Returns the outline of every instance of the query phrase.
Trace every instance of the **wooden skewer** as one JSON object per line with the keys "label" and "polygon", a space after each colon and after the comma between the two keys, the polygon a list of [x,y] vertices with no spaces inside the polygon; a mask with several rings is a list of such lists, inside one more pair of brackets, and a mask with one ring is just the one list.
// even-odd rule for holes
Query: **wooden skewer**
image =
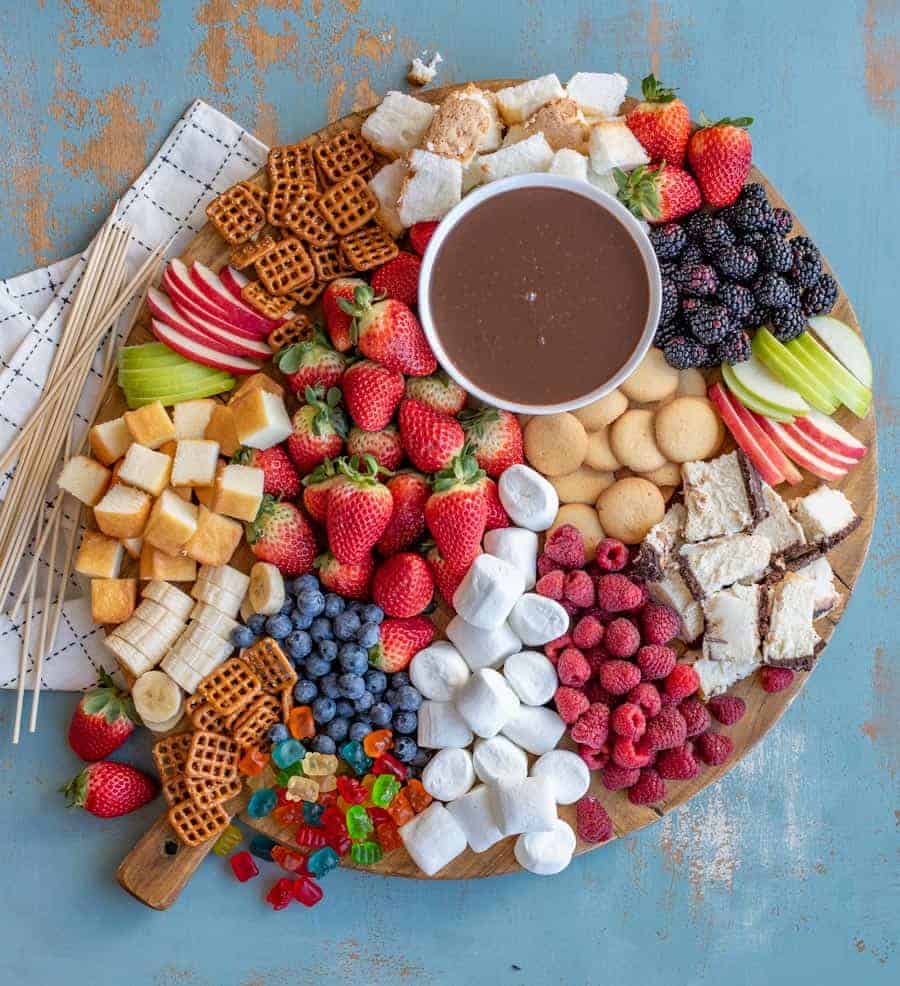
{"label": "wooden skewer", "polygon": [[12,740],[13,744],[18,744],[20,738],[22,713],[24,704],[24,694],[27,670],[27,659],[30,646],[30,640],[31,618],[33,613],[34,597],[34,584],[33,582],[28,594],[26,609],[26,619],[21,643],[18,672],[16,705],[14,725]]}

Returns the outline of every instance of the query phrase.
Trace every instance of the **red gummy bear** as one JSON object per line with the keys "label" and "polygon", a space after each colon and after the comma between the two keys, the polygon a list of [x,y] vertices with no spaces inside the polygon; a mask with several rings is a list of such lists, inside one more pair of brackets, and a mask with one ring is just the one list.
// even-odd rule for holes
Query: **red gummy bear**
{"label": "red gummy bear", "polygon": [[266,896],[266,900],[274,910],[281,910],[287,907],[290,903],[294,895],[294,881],[286,877],[283,877],[276,881]]}
{"label": "red gummy bear", "polygon": [[306,907],[311,907],[321,901],[324,895],[322,889],[316,881],[309,877],[305,877],[295,881],[293,885],[292,892],[295,899]]}

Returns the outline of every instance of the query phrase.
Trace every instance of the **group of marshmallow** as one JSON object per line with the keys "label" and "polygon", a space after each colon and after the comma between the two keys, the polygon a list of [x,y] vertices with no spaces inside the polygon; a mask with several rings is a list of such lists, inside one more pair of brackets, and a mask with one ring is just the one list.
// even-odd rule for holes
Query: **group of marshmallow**
{"label": "group of marshmallow", "polygon": [[[565,723],[547,704],[558,686],[555,666],[540,652],[523,648],[538,647],[568,632],[569,616],[560,603],[528,591],[535,586],[539,531],[549,529],[559,508],[555,490],[541,475],[523,464],[507,468],[498,481],[500,500],[516,527],[493,530],[484,535],[484,554],[477,556],[452,598],[456,615],[447,628],[448,641],[438,641],[417,654],[410,665],[410,679],[425,699],[419,711],[418,744],[438,751],[423,771],[421,782],[436,802],[399,830],[410,857],[428,875],[433,875],[468,847],[480,854],[508,835],[518,835],[514,853],[522,868],[543,875],[558,873],[570,862],[577,841],[571,827],[557,816],[557,805],[575,803],[589,787],[589,769],[577,754],[555,748],[565,731]],[[529,770],[527,753],[538,757]]]}

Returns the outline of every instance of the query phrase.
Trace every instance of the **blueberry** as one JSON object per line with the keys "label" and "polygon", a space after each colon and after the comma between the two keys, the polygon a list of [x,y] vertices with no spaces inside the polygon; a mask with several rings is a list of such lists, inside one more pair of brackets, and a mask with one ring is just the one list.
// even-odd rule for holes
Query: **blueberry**
{"label": "blueberry", "polygon": [[379,727],[385,727],[389,725],[393,714],[393,710],[391,706],[384,702],[376,702],[369,711],[369,714],[373,723]]}
{"label": "blueberry", "polygon": [[355,711],[360,712],[370,712],[375,702],[374,697],[370,691],[365,691],[353,703]]}
{"label": "blueberry", "polygon": [[268,732],[268,736],[272,743],[280,743],[289,738],[289,732],[286,726],[280,723],[272,726]]}
{"label": "blueberry", "polygon": [[323,617],[318,617],[313,620],[310,629],[310,635],[315,641],[330,640],[334,637],[331,621]]}
{"label": "blueberry", "polygon": [[346,643],[339,648],[338,657],[343,671],[361,675],[368,669],[368,657],[366,651],[361,648],[358,644]]}
{"label": "blueberry", "polygon": [[340,596],[335,593],[328,593],[325,597],[325,604],[323,614],[327,617],[333,619],[345,610],[346,604],[345,600]]}
{"label": "blueberry", "polygon": [[266,621],[266,633],[274,639],[279,640],[285,639],[291,632],[293,628],[291,621],[288,617],[279,614],[274,616],[269,617]]}
{"label": "blueberry", "polygon": [[371,723],[360,720],[355,720],[349,727],[349,740],[362,741],[372,730]]}
{"label": "blueberry", "polygon": [[408,673],[402,671],[398,671],[393,674],[391,678],[391,686],[394,690],[410,684],[410,679]]}
{"label": "blueberry", "polygon": [[387,679],[385,673],[377,669],[370,669],[365,673],[364,678],[368,689],[374,694],[379,695],[384,692],[387,686]]}
{"label": "blueberry", "polygon": [[297,594],[309,590],[319,590],[319,581],[316,575],[310,574],[305,574],[291,581],[289,588],[292,593]]}
{"label": "blueberry", "polygon": [[312,640],[309,634],[303,630],[293,630],[285,640],[285,645],[289,656],[294,659],[298,660],[304,658],[310,654],[312,649]]}
{"label": "blueberry", "polygon": [[325,659],[329,661],[334,661],[337,657],[339,649],[339,646],[335,640],[323,640],[319,642],[318,648],[320,655]]}
{"label": "blueberry", "polygon": [[379,624],[384,620],[384,613],[380,606],[372,604],[368,604],[363,607],[360,615],[364,622],[369,622]]}
{"label": "blueberry", "polygon": [[259,635],[264,632],[267,616],[264,614],[257,613],[250,616],[247,621],[247,625],[255,635]]}
{"label": "blueberry", "polygon": [[420,708],[422,701],[421,695],[416,688],[411,685],[405,685],[398,689],[398,699],[396,705],[399,710],[410,712],[415,712]]}
{"label": "blueberry", "polygon": [[403,734],[411,734],[417,731],[417,717],[416,712],[402,711],[395,714],[392,721],[392,727],[395,732]]}
{"label": "blueberry", "polygon": [[336,709],[334,700],[326,695],[318,698],[313,702],[312,709],[314,720],[318,723],[325,724],[331,721],[334,717],[336,713]]}
{"label": "blueberry", "polygon": [[301,679],[294,685],[293,696],[295,701],[300,704],[307,705],[311,703],[318,695],[318,689],[315,683],[307,679]]}
{"label": "blueberry", "polygon": [[327,724],[325,728],[325,733],[337,743],[344,741],[348,734],[350,727],[348,718],[336,717]]}
{"label": "blueberry", "polygon": [[361,624],[357,613],[348,609],[337,616],[334,620],[334,635],[340,640],[345,641],[349,641],[353,639],[358,631]]}
{"label": "blueberry", "polygon": [[367,650],[379,642],[380,636],[380,628],[378,624],[373,622],[364,622],[361,626],[356,638],[359,645]]}
{"label": "blueberry", "polygon": [[234,629],[231,636],[232,642],[237,648],[243,648],[251,646],[256,640],[257,636],[249,626],[238,625]]}
{"label": "blueberry", "polygon": [[342,695],[351,700],[358,698],[365,690],[365,684],[363,678],[357,674],[347,673],[339,676],[339,683]]}
{"label": "blueberry", "polygon": [[293,599],[289,596],[287,596],[279,611],[280,614],[285,615],[290,615],[294,607],[294,603]]}
{"label": "blueberry", "polygon": [[307,674],[313,678],[320,678],[324,675],[327,676],[331,668],[331,664],[320,656],[314,654],[307,657],[305,665]]}
{"label": "blueberry", "polygon": [[336,700],[336,712],[338,717],[350,718],[354,715],[355,711],[353,702],[346,698],[341,697]]}
{"label": "blueberry", "polygon": [[299,609],[295,608],[291,610],[290,616],[293,626],[297,629],[307,630],[311,627],[313,620],[312,616],[301,612]]}
{"label": "blueberry", "polygon": [[314,590],[310,589],[298,593],[297,598],[297,607],[301,612],[308,613],[315,617],[321,615],[325,608],[325,596],[317,589]]}
{"label": "blueberry", "polygon": [[310,744],[312,751],[323,754],[335,754],[337,747],[335,741],[329,736],[323,734],[319,734],[313,738]]}
{"label": "blueberry", "polygon": [[417,744],[411,737],[404,735],[400,735],[395,738],[392,752],[397,759],[404,763],[410,763],[418,752],[418,748]]}
{"label": "blueberry", "polygon": [[341,695],[341,690],[338,681],[338,676],[333,673],[326,673],[319,679],[318,686],[321,693],[331,699],[338,699]]}
{"label": "blueberry", "polygon": [[383,695],[383,701],[387,703],[392,709],[397,705],[398,697],[398,690],[395,688],[388,688]]}

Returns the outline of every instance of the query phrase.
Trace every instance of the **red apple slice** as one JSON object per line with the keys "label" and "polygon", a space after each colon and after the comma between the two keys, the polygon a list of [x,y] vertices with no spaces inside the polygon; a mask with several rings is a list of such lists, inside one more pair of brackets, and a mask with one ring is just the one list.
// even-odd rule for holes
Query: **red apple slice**
{"label": "red apple slice", "polygon": [[249,282],[249,278],[240,271],[230,266],[225,266],[219,272],[219,277],[222,283],[235,299],[244,303],[241,292],[244,286]]}
{"label": "red apple slice", "polygon": [[829,450],[808,435],[791,424],[785,426],[786,433],[795,441],[822,460],[836,468],[848,471],[860,461]]}
{"label": "red apple slice", "polygon": [[758,419],[761,415],[744,406],[738,397],[733,394],[732,403],[736,413],[768,459],[772,462],[790,485],[796,485],[802,482],[802,475],[760,425]]}
{"label": "red apple slice", "polygon": [[204,307],[196,303],[184,292],[182,284],[172,273],[171,268],[167,268],[163,275],[161,287],[168,296],[175,309],[185,318],[189,320],[193,316],[197,316],[214,325],[243,338],[257,342],[260,338],[257,333],[252,333],[241,327],[232,324],[219,309],[213,310],[211,306]]}
{"label": "red apple slice", "polygon": [[808,416],[796,419],[795,423],[799,429],[807,434],[825,448],[831,451],[855,460],[860,460],[865,456],[867,449],[865,445],[860,442],[848,431],[832,419],[813,408]]}
{"label": "red apple slice", "polygon": [[190,338],[158,319],[154,318],[151,321],[151,330],[156,338],[172,349],[194,362],[213,367],[235,374],[249,374],[259,371],[259,363],[241,357],[223,353]]}
{"label": "red apple slice", "polygon": [[762,427],[787,455],[796,463],[823,480],[831,482],[838,481],[846,475],[847,470],[834,467],[806,449],[785,432],[781,424],[759,416],[758,420]]}
{"label": "red apple slice", "polygon": [[190,269],[190,275],[193,285],[206,297],[223,309],[229,320],[235,324],[240,325],[262,337],[267,336],[279,323],[265,318],[243,302],[237,299],[227,290],[214,272],[204,264],[195,261]]}
{"label": "red apple slice", "polygon": [[710,386],[708,393],[709,398],[713,402],[736,442],[757,469],[764,481],[773,487],[783,482],[785,478],[773,461],[768,457],[755,436],[748,428],[736,410],[737,401],[717,382]]}
{"label": "red apple slice", "polygon": [[166,267],[165,277],[175,283],[181,293],[187,297],[193,304],[203,310],[207,311],[211,314],[223,319],[227,317],[224,309],[211,298],[201,292],[194,284],[190,276],[189,270],[179,258],[173,258]]}
{"label": "red apple slice", "polygon": [[198,342],[225,353],[264,361],[272,355],[270,348],[263,342],[240,337],[209,322],[198,316],[185,317],[177,311],[168,297],[152,286],[148,292],[147,301],[152,312],[166,324]]}

